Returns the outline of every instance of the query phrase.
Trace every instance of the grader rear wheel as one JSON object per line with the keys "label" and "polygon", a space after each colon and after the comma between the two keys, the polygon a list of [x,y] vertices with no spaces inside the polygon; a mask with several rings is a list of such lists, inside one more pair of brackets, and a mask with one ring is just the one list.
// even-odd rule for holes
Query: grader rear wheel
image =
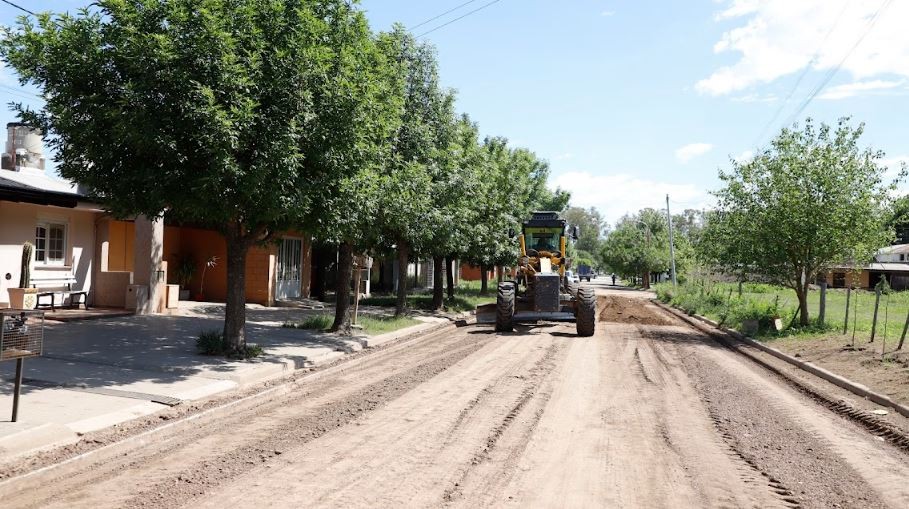
{"label": "grader rear wheel", "polygon": [[515,303],[515,286],[511,283],[501,283],[498,285],[496,315],[496,321],[495,330],[498,332],[511,332],[513,329],[513,322]]}
{"label": "grader rear wheel", "polygon": [[576,324],[578,336],[585,337],[589,337],[594,335],[595,331],[596,298],[594,289],[586,286],[581,286],[577,292],[577,319]]}

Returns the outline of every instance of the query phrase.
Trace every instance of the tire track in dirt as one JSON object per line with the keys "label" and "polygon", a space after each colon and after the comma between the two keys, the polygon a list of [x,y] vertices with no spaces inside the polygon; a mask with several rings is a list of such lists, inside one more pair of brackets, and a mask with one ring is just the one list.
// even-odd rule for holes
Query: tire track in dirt
{"label": "tire track in dirt", "polygon": [[[524,380],[524,386],[508,412],[488,435],[483,446],[475,452],[469,462],[463,466],[450,487],[442,493],[442,503],[449,506],[459,503],[465,503],[470,506],[478,505],[476,500],[464,500],[465,491],[483,494],[493,493],[506,484],[519,456],[523,453],[538,423],[542,417],[552,389],[542,389],[559,363],[555,359],[564,355],[565,342],[553,343],[548,347],[545,355],[535,363]],[[507,435],[508,440],[503,449],[499,447]],[[523,417],[519,425],[514,426],[519,417]]]}
{"label": "tire track in dirt", "polygon": [[370,412],[405,393],[483,347],[493,337],[485,335],[468,336],[457,330],[438,341],[422,342],[394,357],[381,356],[346,370],[342,367],[332,374],[315,381],[312,386],[301,385],[300,392],[276,398],[250,411],[199,426],[194,432],[184,433],[108,464],[93,466],[83,473],[54,485],[54,490],[44,490],[39,498],[29,493],[17,502],[24,507],[178,507],[278,456],[288,450],[309,442]]}
{"label": "tire track in dirt", "polygon": [[649,330],[645,332],[652,341],[668,341],[676,345],[681,362],[706,406],[714,426],[731,452],[751,469],[781,501],[791,507],[888,507],[848,464],[834,452],[815,434],[805,430],[789,417],[787,409],[758,393],[712,360],[698,353],[697,348],[724,348],[698,332],[675,330]]}

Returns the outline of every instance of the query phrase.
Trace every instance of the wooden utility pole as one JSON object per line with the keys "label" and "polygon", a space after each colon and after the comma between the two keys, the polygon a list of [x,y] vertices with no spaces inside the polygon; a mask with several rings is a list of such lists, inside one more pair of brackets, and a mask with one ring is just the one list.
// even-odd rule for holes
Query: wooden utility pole
{"label": "wooden utility pole", "polygon": [[676,265],[674,253],[674,239],[672,218],[670,213],[669,202],[669,196],[667,193],[666,198],[666,209],[669,233],[671,264],[671,274],[673,286],[677,286],[677,282]]}

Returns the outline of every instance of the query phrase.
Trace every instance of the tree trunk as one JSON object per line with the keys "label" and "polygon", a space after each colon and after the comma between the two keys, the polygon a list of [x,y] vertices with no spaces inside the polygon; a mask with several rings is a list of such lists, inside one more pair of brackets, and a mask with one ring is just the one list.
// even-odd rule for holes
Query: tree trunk
{"label": "tree trunk", "polygon": [[804,327],[809,325],[808,294],[807,284],[805,287],[801,287],[800,289],[796,291],[799,303],[799,324]]}
{"label": "tree trunk", "polygon": [[496,271],[497,269],[497,282],[501,284],[504,280],[504,266],[497,266]]}
{"label": "tree trunk", "polygon": [[395,316],[400,316],[404,314],[406,310],[407,284],[407,279],[409,252],[409,248],[404,242],[399,242],[397,250],[398,264],[398,278],[397,299],[396,303]]}
{"label": "tree trunk", "polygon": [[450,299],[454,298],[454,260],[450,257],[446,257],[445,261],[447,285],[447,290],[448,298]]}
{"label": "tree trunk", "polygon": [[480,265],[481,273],[481,288],[480,293],[485,296],[488,292],[488,265]]}
{"label": "tree trunk", "polygon": [[649,289],[650,287],[650,275],[649,271],[645,271],[642,276],[642,285],[644,289]]}
{"label": "tree trunk", "polygon": [[350,318],[348,313],[350,304],[350,285],[352,273],[353,253],[353,246],[349,243],[345,242],[339,245],[337,275],[335,289],[335,316],[333,324],[331,328],[332,331],[348,331],[350,328]]}
{"label": "tree trunk", "polygon": [[245,280],[246,258],[250,243],[236,232],[229,232],[226,236],[227,250],[226,270],[227,274],[227,290],[225,314],[223,333],[225,343],[229,346],[231,351],[236,352],[245,347],[245,320],[246,316]]}
{"label": "tree trunk", "polygon": [[432,310],[441,310],[443,306],[444,290],[443,271],[444,257],[440,256],[435,256],[433,259],[433,291]]}

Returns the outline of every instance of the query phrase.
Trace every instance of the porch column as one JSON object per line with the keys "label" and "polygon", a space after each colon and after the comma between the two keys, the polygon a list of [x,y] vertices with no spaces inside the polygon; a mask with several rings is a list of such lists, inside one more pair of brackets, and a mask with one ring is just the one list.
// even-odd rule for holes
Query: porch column
{"label": "porch column", "polygon": [[163,247],[164,227],[163,218],[150,219],[144,216],[138,216],[135,221],[134,272],[133,280],[135,285],[144,286],[148,289],[148,299],[143,303],[138,301],[136,314],[155,314],[160,312],[164,309],[166,294],[166,276],[163,264]]}

